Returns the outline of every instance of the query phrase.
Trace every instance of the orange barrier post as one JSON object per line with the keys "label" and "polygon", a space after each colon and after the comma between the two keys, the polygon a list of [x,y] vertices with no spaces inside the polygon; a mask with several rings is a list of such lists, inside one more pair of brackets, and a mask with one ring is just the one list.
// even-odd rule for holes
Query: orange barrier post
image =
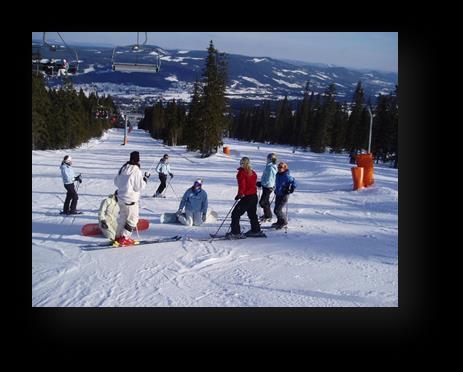
{"label": "orange barrier post", "polygon": [[223,153],[229,156],[230,154],[230,147],[226,146],[224,147],[223,148]]}
{"label": "orange barrier post", "polygon": [[356,155],[356,163],[358,167],[364,167],[363,184],[366,187],[371,186],[374,182],[374,164],[373,155],[370,153],[366,154],[360,154]]}
{"label": "orange barrier post", "polygon": [[353,181],[353,190],[362,189],[364,184],[364,179],[363,181],[364,173],[364,168],[362,167],[352,167],[351,169]]}

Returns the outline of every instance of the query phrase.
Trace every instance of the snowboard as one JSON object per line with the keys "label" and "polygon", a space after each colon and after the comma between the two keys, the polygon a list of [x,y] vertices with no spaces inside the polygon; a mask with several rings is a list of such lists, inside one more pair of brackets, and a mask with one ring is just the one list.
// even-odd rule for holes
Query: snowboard
{"label": "snowboard", "polygon": [[106,243],[82,245],[80,248],[85,251],[101,250],[106,249],[121,248],[119,249],[129,248],[141,245],[158,244],[158,243],[173,242],[182,239],[182,236],[178,235],[170,237],[154,239],[150,240],[139,240],[136,244],[128,246],[113,246],[113,242],[109,241],[105,242]]}
{"label": "snowboard", "polygon": [[[178,218],[175,213],[162,213],[160,216],[160,223],[163,224],[181,224],[178,219]],[[218,218],[218,216],[217,212],[213,211],[211,211],[207,217],[206,221],[203,223],[209,223],[216,222]],[[185,215],[184,212],[183,215]]]}
{"label": "snowboard", "polygon": [[[98,223],[90,223],[92,224],[87,224],[82,227],[81,230],[81,235],[88,236],[93,236],[102,235],[102,232],[100,228]],[[140,231],[145,230],[149,228],[149,220],[143,219],[139,219],[137,226],[138,231]]]}

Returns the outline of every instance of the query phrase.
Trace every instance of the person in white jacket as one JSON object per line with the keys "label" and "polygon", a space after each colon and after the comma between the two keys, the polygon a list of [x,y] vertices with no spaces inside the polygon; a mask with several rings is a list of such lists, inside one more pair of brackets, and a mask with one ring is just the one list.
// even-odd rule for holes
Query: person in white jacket
{"label": "person in white jacket", "polygon": [[120,208],[118,202],[117,193],[117,189],[114,193],[107,196],[101,203],[98,215],[99,225],[101,229],[104,236],[111,240],[115,240],[115,236],[117,227],[117,219],[119,214]]}
{"label": "person in white jacket", "polygon": [[144,176],[140,169],[140,163],[139,152],[133,151],[130,155],[130,160],[122,166],[114,180],[114,184],[118,188],[117,192],[118,202],[120,210],[115,238],[115,245],[124,246],[136,244],[137,242],[130,238],[133,230],[137,225],[139,217],[139,204],[140,193],[146,186],[147,180],[150,175],[146,171]]}
{"label": "person in white jacket", "polygon": [[163,158],[161,158],[156,168],[156,172],[158,173],[160,182],[161,182],[153,197],[163,197],[163,191],[165,190],[166,186],[167,177],[168,175],[172,179],[174,175],[171,171],[169,161],[169,156],[168,154],[164,154]]}

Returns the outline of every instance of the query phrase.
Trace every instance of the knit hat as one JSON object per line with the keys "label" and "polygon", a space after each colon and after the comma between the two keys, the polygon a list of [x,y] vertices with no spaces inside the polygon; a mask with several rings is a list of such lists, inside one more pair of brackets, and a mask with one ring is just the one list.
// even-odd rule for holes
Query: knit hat
{"label": "knit hat", "polygon": [[201,187],[202,185],[202,180],[200,179],[196,179],[198,180],[195,180],[194,184],[195,188],[197,186]]}
{"label": "knit hat", "polygon": [[138,151],[134,151],[130,153],[130,160],[129,160],[130,162],[139,163],[140,161],[139,153]]}
{"label": "knit hat", "polygon": [[69,155],[65,155],[63,159],[63,163],[70,164],[72,161],[72,157]]}
{"label": "knit hat", "polygon": [[271,162],[275,163],[277,158],[276,159],[276,155],[275,153],[271,153],[267,155],[267,161],[273,161]]}
{"label": "knit hat", "polygon": [[284,171],[288,169],[288,165],[284,162],[280,162],[278,165],[278,169],[283,169]]}

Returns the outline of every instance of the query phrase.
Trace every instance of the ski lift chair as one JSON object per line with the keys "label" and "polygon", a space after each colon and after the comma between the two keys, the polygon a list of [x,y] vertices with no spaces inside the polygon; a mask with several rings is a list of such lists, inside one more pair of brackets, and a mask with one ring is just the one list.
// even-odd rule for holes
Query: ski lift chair
{"label": "ski lift chair", "polygon": [[[145,41],[140,45],[138,41],[139,33],[137,33],[137,42],[135,45],[123,46],[117,46],[113,49],[112,60],[112,71],[129,72],[156,73],[160,71],[160,59],[159,54],[154,47],[146,45],[147,39],[147,32],[145,32]],[[119,54],[125,54],[129,56],[127,59],[125,56],[123,58],[116,56]]]}
{"label": "ski lift chair", "polygon": [[[58,70],[62,67],[64,58],[68,60],[68,65],[67,74],[73,75],[77,73],[79,66],[79,59],[76,50],[69,47],[61,36],[59,32],[57,32],[65,47],[60,47],[55,44],[50,44],[46,39],[46,31],[43,34],[43,41],[41,45],[33,47],[32,58],[32,64],[34,71],[41,71],[48,76],[53,77],[57,75]],[[60,56],[57,55],[64,53],[66,55]],[[46,56],[45,60],[41,58]]]}

